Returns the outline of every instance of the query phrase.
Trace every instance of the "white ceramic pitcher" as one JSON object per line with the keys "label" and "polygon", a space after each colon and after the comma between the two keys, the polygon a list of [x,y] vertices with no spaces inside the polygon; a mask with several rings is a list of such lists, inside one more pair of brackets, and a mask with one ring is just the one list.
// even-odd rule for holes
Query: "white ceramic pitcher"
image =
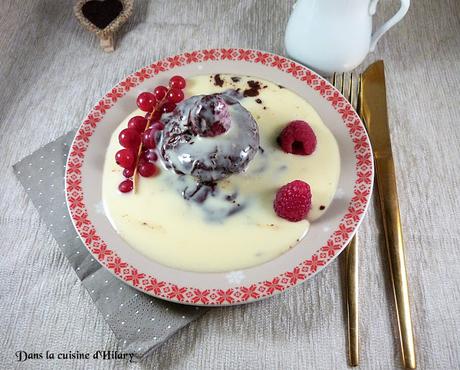
{"label": "white ceramic pitcher", "polygon": [[323,74],[329,75],[334,72],[343,72],[350,71],[359,65],[370,51],[373,51],[380,37],[403,18],[409,8],[410,0],[400,0],[401,4],[400,8],[396,14],[381,26],[372,35],[372,17],[376,11],[378,0],[298,0],[288,23],[285,39],[286,49],[289,56]]}

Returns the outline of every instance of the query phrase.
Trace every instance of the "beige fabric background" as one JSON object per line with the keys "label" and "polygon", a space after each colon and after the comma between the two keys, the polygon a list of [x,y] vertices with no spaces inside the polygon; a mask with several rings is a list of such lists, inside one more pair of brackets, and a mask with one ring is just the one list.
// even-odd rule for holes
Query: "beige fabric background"
{"label": "beige fabric background", "polygon": [[[63,368],[206,369],[301,369],[346,369],[345,326],[340,274],[342,270],[339,259],[306,284],[268,300],[245,306],[213,310],[175,336],[142,363],[132,365],[119,361],[96,362],[92,361],[27,362],[20,365],[15,362],[15,351],[71,351],[91,352],[102,349],[117,350],[116,341],[13,175],[11,166],[26,155],[76,126],[95,102],[123,76],[159,58],[191,49],[232,46],[255,48],[282,53],[284,30],[293,0],[179,0],[135,1],[135,15],[123,30],[115,54],[102,54],[96,40],[78,25],[72,14],[73,2],[52,0],[22,1],[0,0],[0,170],[1,176],[0,211],[0,368],[21,368],[40,369]],[[415,0],[405,20],[384,37],[369,60],[384,58],[386,62],[389,104],[408,264],[419,369],[460,369],[460,304],[459,167],[460,121],[460,0]],[[363,370],[399,368],[401,363],[395,315],[378,217],[373,204],[359,232],[362,241],[361,266],[361,334]],[[376,21],[380,22],[391,14],[398,2],[382,0]]]}

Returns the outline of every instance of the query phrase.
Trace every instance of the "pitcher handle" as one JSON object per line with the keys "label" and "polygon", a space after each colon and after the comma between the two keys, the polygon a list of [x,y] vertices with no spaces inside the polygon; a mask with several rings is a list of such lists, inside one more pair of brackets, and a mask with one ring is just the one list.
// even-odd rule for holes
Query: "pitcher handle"
{"label": "pitcher handle", "polygon": [[[371,38],[370,47],[370,51],[374,51],[377,43],[382,36],[391,28],[395,25],[404,17],[408,10],[410,5],[410,0],[401,0],[401,6],[394,16],[387,21],[378,28],[374,33]],[[372,0],[369,7],[369,12],[371,15],[375,14],[377,4],[379,0]]]}

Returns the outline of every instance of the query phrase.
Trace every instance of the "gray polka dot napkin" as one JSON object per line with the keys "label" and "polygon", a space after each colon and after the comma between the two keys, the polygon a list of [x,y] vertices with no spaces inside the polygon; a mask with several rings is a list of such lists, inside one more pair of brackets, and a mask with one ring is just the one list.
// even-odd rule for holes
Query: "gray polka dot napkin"
{"label": "gray polka dot napkin", "polygon": [[122,349],[127,352],[133,352],[139,358],[146,356],[155,348],[184,326],[203,314],[207,310],[200,308],[175,304],[153,298],[125,284],[103,268],[86,249],[73,227],[66,205],[64,187],[64,179],[66,159],[75,132],[71,131],[33,153],[13,166],[15,173],[56,240],[101,313],[119,341]]}

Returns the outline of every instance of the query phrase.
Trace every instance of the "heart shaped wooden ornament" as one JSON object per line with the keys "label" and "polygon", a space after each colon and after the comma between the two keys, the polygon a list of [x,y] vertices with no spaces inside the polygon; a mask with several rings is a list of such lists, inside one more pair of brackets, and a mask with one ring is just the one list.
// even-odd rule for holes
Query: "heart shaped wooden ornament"
{"label": "heart shaped wooden ornament", "polygon": [[90,32],[95,33],[100,40],[100,44],[105,52],[110,52],[114,51],[115,45],[114,38],[115,34],[119,29],[127,20],[131,16],[133,8],[133,0],[79,0],[74,7],[74,12],[76,17],[80,24]]}

